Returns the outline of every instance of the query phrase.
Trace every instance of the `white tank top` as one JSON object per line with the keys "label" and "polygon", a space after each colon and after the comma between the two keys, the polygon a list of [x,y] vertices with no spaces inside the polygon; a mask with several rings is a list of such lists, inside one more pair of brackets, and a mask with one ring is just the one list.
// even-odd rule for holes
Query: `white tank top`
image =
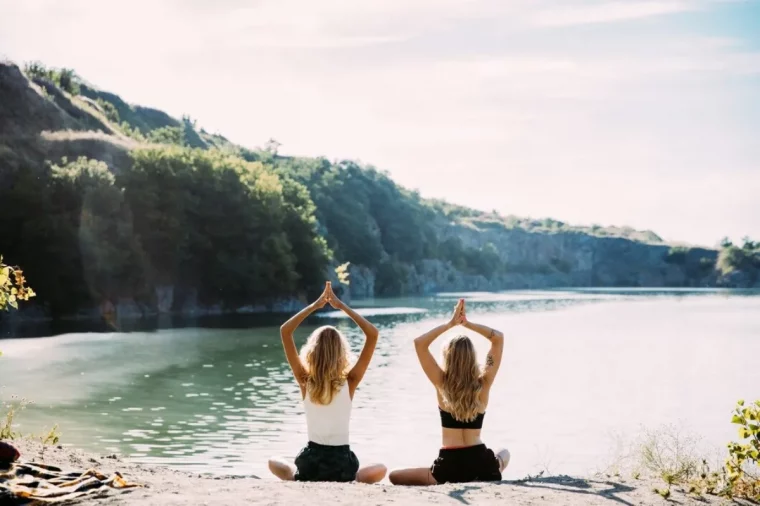
{"label": "white tank top", "polygon": [[319,444],[332,446],[349,445],[349,426],[352,403],[347,380],[334,395],[330,404],[326,405],[316,404],[311,401],[308,390],[304,398],[304,405],[307,422],[307,429],[309,441]]}

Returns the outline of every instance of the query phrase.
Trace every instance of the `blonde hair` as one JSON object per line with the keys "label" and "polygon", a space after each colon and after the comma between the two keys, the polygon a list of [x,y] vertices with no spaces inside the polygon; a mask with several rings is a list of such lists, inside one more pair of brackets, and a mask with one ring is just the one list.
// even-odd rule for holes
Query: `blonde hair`
{"label": "blonde hair", "polygon": [[328,405],[345,381],[347,376],[350,362],[349,347],[345,337],[333,326],[323,326],[312,332],[302,349],[300,355],[306,369],[306,389],[312,402],[316,404]]}
{"label": "blonde hair", "polygon": [[443,352],[444,365],[443,370],[443,381],[440,392],[445,407],[457,421],[466,422],[474,420],[480,411],[481,403],[479,396],[483,386],[482,372],[478,364],[475,349],[471,340],[467,336],[461,335],[453,338],[444,345]]}

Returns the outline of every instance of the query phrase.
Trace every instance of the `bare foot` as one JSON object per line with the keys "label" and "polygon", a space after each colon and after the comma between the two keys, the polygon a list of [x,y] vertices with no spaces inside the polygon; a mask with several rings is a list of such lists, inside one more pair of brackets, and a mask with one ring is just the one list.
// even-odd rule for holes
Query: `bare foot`
{"label": "bare foot", "polygon": [[500,472],[503,472],[508,465],[510,460],[511,455],[507,449],[500,449],[496,455],[499,462],[500,468]]}
{"label": "bare foot", "polygon": [[283,458],[276,457],[270,459],[268,462],[268,466],[271,472],[280,479],[284,481],[294,481],[295,477],[295,467],[290,464]]}

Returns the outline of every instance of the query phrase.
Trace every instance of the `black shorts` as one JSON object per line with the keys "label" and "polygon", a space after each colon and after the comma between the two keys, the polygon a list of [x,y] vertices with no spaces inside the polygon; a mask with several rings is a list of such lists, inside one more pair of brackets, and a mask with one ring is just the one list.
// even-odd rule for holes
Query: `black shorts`
{"label": "black shorts", "polygon": [[310,442],[300,451],[295,460],[296,469],[295,481],[349,482],[354,481],[359,467],[359,461],[349,445],[335,446],[329,446]]}
{"label": "black shorts", "polygon": [[431,474],[439,484],[451,483],[499,481],[502,479],[499,462],[493,451],[488,448],[483,444],[463,448],[441,449],[438,457],[434,462],[431,468]]}

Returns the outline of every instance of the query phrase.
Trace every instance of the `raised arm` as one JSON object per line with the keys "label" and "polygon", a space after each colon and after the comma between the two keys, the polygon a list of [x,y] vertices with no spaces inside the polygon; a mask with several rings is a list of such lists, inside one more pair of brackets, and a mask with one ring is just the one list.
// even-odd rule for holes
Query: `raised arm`
{"label": "raised arm", "polygon": [[350,391],[352,395],[356,388],[362,380],[365,374],[375,350],[379,333],[377,328],[367,320],[343,302],[334,294],[330,287],[329,301],[332,307],[345,313],[358,325],[365,335],[365,342],[363,348],[357,361],[349,372],[347,379],[348,379]]}
{"label": "raised arm", "polygon": [[500,367],[503,353],[503,344],[504,338],[502,332],[491,328],[487,326],[471,322],[467,320],[465,311],[463,307],[463,326],[487,338],[492,343],[486,359],[484,374],[483,379],[489,387],[493,382]]}
{"label": "raised arm", "polygon": [[443,372],[440,366],[433,356],[429,349],[430,345],[441,335],[461,322],[464,305],[464,300],[460,299],[455,309],[454,314],[449,322],[438,326],[426,333],[414,339],[415,349],[420,363],[426,375],[433,385],[437,387],[441,387],[443,380]]}
{"label": "raised arm", "polygon": [[306,378],[306,369],[300,359],[293,335],[298,326],[310,315],[327,304],[330,287],[328,282],[324,291],[316,301],[303,309],[284,323],[280,329],[281,338],[286,357],[295,378],[299,385],[303,386]]}

